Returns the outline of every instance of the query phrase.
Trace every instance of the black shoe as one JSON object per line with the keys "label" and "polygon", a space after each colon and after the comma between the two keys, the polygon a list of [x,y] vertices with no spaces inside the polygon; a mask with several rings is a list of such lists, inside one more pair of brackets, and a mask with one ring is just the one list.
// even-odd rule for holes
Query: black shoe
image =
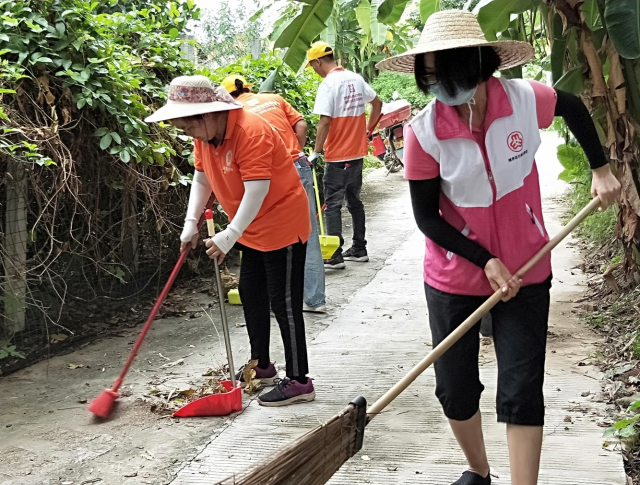
{"label": "black shoe", "polygon": [[482,477],[482,476],[474,472],[468,470],[462,473],[462,477],[451,485],[491,485],[491,476],[489,472],[486,477]]}
{"label": "black shoe", "polygon": [[492,325],[492,318],[490,313],[487,313],[482,317],[480,327],[480,332],[483,337],[491,337],[493,336]]}
{"label": "black shoe", "polygon": [[[270,362],[267,369],[262,369],[256,366],[254,369],[256,372],[255,379],[260,379],[262,386],[273,386],[276,379],[278,379],[278,375],[277,371],[273,362]],[[242,387],[245,387],[246,383],[245,384],[243,372],[246,366],[242,365],[236,375],[236,380],[240,382]]]}
{"label": "black shoe", "polygon": [[263,406],[274,407],[284,406],[286,405],[313,401],[315,398],[315,392],[311,377],[308,378],[306,384],[302,384],[297,381],[285,377],[284,379],[278,379],[275,383],[277,387],[266,393],[259,396],[258,403]]}
{"label": "black shoe", "polygon": [[343,253],[344,260],[350,261],[361,262],[365,262],[369,261],[369,259],[366,248],[358,249],[354,247],[351,247]]}
{"label": "black shoe", "polygon": [[344,262],[343,253],[336,251],[330,259],[324,259],[324,269],[343,269],[347,266]]}

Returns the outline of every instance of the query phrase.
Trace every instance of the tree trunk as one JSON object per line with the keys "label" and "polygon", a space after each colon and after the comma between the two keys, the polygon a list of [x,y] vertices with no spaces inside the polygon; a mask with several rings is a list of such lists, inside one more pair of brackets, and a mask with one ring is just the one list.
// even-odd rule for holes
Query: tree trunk
{"label": "tree trunk", "polygon": [[25,328],[25,321],[26,311],[25,302],[27,290],[26,273],[27,239],[28,235],[27,230],[26,194],[27,186],[26,167],[24,163],[9,159],[7,166],[6,187],[5,225],[6,229],[3,261],[5,276],[3,284],[4,317],[3,322],[3,330],[9,337]]}

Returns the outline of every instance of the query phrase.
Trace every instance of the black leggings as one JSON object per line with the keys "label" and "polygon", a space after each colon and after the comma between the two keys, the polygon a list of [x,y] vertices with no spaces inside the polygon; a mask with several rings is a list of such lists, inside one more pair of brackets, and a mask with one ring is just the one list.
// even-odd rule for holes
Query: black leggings
{"label": "black leggings", "polygon": [[[540,426],[544,425],[544,410],[543,383],[551,281],[550,277],[545,282],[522,287],[516,297],[506,302],[499,302],[491,311],[494,341],[498,367],[498,381],[496,403],[498,421],[510,424]],[[436,394],[447,417],[454,420],[468,420],[479,410],[480,397],[484,387],[480,381],[478,359],[479,355],[480,321],[435,362]],[[425,284],[425,289],[431,330],[434,347],[445,338],[486,300],[486,296],[468,296],[445,293]]]}
{"label": "black leggings", "polygon": [[291,378],[304,377],[308,372],[305,326],[302,312],[306,243],[298,243],[273,251],[259,251],[242,245],[242,255],[239,288],[251,349],[251,360],[257,360],[260,368],[266,368],[270,361],[269,345],[270,341],[270,305],[279,325],[284,347],[286,366],[286,375]]}

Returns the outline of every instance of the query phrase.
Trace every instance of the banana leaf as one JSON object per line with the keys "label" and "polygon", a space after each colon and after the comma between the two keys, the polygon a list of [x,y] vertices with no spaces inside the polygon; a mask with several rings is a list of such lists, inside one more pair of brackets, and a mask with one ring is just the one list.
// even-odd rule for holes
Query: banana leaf
{"label": "banana leaf", "polygon": [[378,10],[378,21],[387,25],[394,24],[398,22],[402,16],[406,7],[410,0],[385,0],[380,6]]}
{"label": "banana leaf", "polygon": [[493,41],[497,40],[497,34],[506,30],[511,22],[511,15],[525,12],[532,9],[536,6],[540,5],[542,0],[483,0],[475,7],[474,11],[488,41]]}
{"label": "banana leaf", "polygon": [[287,27],[280,35],[274,44],[274,48],[288,48],[282,60],[296,72],[302,66],[306,58],[306,53],[311,44],[320,33],[327,28],[326,23],[333,9],[333,2],[325,0],[301,0],[304,5],[301,12]]}
{"label": "banana leaf", "polygon": [[440,9],[440,4],[439,0],[420,0],[420,18],[422,23],[425,23],[429,16]]}
{"label": "banana leaf", "polygon": [[605,10],[604,17],[607,29],[612,42],[616,50],[621,57],[628,59],[636,59],[640,58],[640,2],[637,0],[605,0]]}

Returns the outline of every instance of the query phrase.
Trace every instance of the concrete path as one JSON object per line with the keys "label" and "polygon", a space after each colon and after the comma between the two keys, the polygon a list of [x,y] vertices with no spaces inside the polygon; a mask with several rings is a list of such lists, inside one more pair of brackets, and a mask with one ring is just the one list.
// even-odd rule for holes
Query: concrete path
{"label": "concrete path", "polygon": [[[412,217],[407,187],[400,174],[391,174],[387,182],[391,192],[383,204],[377,204],[368,221],[369,249],[374,256],[384,255],[391,248],[396,249],[385,260],[364,264],[350,263],[347,270],[329,275],[328,290],[333,309],[327,318],[315,320],[327,326],[309,344],[311,375],[315,380],[317,399],[312,403],[272,409],[259,407],[256,402],[247,400],[244,411],[228,420],[226,427],[218,429],[198,456],[178,472],[173,485],[211,484],[247,467],[256,457],[268,455],[314,426],[336,414],[354,397],[362,395],[371,403],[405,374],[431,347],[421,273],[424,241]],[[545,391],[547,408],[540,483],[547,485],[587,484],[624,485],[626,481],[620,456],[602,449],[602,429],[596,423],[601,404],[590,401],[590,397],[600,390],[597,369],[577,365],[592,352],[595,338],[572,314],[571,298],[580,291],[581,275],[574,267],[578,262],[577,256],[565,242],[553,255],[554,275]],[[329,483],[336,484],[450,484],[465,468],[465,461],[454,440],[434,394],[434,374],[431,368],[366,428],[363,450],[343,466]],[[504,425],[495,422],[496,364],[492,346],[489,342],[481,351],[481,376],[486,388],[481,402],[487,448],[495,484],[510,484]],[[560,167],[555,157],[555,136],[543,134],[545,143],[538,154],[543,189],[545,218],[549,232],[554,235],[560,226],[559,216],[563,210],[553,198],[565,188],[557,179]],[[364,286],[348,291],[349,276],[379,267]]]}

